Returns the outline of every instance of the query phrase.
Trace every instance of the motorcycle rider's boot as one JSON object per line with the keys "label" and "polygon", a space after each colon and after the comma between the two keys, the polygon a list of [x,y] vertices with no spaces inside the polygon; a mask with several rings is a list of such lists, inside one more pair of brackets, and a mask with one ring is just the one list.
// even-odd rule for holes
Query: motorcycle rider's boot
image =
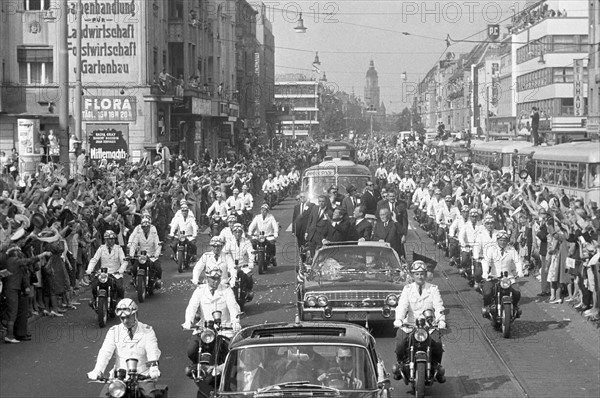
{"label": "motorcycle rider's boot", "polygon": [[489,310],[487,306],[483,306],[485,307],[482,307],[482,314],[483,318],[490,318],[490,314]]}
{"label": "motorcycle rider's boot", "polygon": [[90,300],[88,304],[89,304],[90,308],[92,308],[95,312],[97,308],[96,307],[96,301],[97,300],[94,299]]}
{"label": "motorcycle rider's boot", "polygon": [[443,366],[440,364],[439,364],[437,369],[436,380],[441,384],[446,382],[445,374],[445,370]]}
{"label": "motorcycle rider's boot", "polygon": [[394,364],[392,368],[392,372],[394,380],[399,380],[404,379],[402,369],[403,369],[403,365],[402,362],[398,362]]}
{"label": "motorcycle rider's boot", "polygon": [[162,281],[161,279],[157,279],[155,282],[155,288],[157,289],[161,289],[162,287]]}
{"label": "motorcycle rider's boot", "polygon": [[514,314],[515,318],[520,318],[522,314],[522,311],[520,307],[515,305],[514,310]]}
{"label": "motorcycle rider's boot", "polygon": [[246,300],[247,302],[251,302],[252,301],[254,296],[254,292],[252,291],[248,291],[246,295]]}
{"label": "motorcycle rider's boot", "polygon": [[275,257],[273,257],[271,261],[271,262],[273,266],[273,267],[277,267],[277,261]]}
{"label": "motorcycle rider's boot", "polygon": [[475,282],[474,283],[474,290],[479,293],[483,293],[481,287],[479,283]]}

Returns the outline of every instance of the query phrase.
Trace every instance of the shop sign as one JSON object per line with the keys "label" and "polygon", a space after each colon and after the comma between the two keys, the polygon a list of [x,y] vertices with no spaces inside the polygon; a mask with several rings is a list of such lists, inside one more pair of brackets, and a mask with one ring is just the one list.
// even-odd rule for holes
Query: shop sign
{"label": "shop sign", "polygon": [[583,59],[574,59],[574,72],[573,77],[574,93],[573,91],[574,99],[573,103],[574,105],[574,116],[584,116],[584,74]]}
{"label": "shop sign", "polygon": [[98,161],[105,158],[110,162],[114,161],[122,165],[126,163],[128,152],[128,125],[122,124],[89,124],[86,126],[89,148],[90,159]]}
{"label": "shop sign", "polygon": [[136,121],[136,97],[132,96],[128,96],[126,97],[84,97],[83,101],[82,120],[85,121]]}
{"label": "shop sign", "polygon": [[211,101],[200,98],[192,97],[191,100],[191,106],[192,110],[191,113],[196,115],[209,116],[211,115]]}

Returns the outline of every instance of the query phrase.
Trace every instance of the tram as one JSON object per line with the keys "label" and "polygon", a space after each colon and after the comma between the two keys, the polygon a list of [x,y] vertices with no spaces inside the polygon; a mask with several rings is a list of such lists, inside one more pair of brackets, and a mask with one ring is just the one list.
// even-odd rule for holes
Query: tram
{"label": "tram", "polygon": [[325,158],[321,159],[323,160],[328,157],[335,159],[344,159],[356,162],[356,149],[354,145],[346,141],[337,140],[335,141],[328,141],[324,142],[325,148]]}
{"label": "tram", "polygon": [[441,156],[455,155],[454,156],[456,160],[467,161],[469,157],[470,150],[466,147],[467,143],[466,141],[455,141],[451,139],[444,141],[439,141],[437,145],[442,152]]}
{"label": "tram", "polygon": [[586,203],[590,200],[598,203],[600,199],[600,141],[578,141],[545,147],[536,147],[533,157],[535,164],[535,181],[542,181],[543,185],[555,190],[563,189],[567,195],[584,198]]}
{"label": "tram", "polygon": [[503,175],[507,173],[512,175],[516,171],[525,169],[528,155],[540,148],[534,147],[531,142],[523,141],[513,141],[500,140],[496,141],[472,141],[471,146],[472,151],[471,158],[473,169],[485,175],[492,171],[500,171]]}
{"label": "tram", "polygon": [[370,169],[363,165],[359,165],[350,160],[326,157],[325,160],[321,163],[305,170],[302,177],[302,187],[303,191],[307,192],[309,200],[316,204],[318,203],[318,195],[328,195],[328,189],[333,185],[337,185],[339,194],[345,194],[347,187],[351,184],[355,186],[358,192],[363,192],[367,182],[372,180],[372,174]]}

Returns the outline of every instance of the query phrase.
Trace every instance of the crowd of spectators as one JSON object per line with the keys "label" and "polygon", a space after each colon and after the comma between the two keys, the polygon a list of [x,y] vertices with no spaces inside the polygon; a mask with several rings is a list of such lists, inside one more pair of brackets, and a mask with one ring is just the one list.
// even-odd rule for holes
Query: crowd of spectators
{"label": "crowd of spectators", "polygon": [[300,145],[282,151],[272,150],[259,145],[237,153],[232,152],[225,158],[212,159],[208,154],[196,162],[187,161],[183,156],[169,156],[166,149],[159,143],[155,159],[145,157],[135,163],[129,161],[120,164],[102,159],[98,161],[89,159],[84,151],[78,150],[75,172],[70,179],[64,167],[48,158],[46,163],[41,163],[35,175],[3,174],[0,183],[0,278],[2,329],[8,329],[7,338],[12,341],[27,340],[26,319],[34,315],[63,316],[65,311],[76,308],[78,304],[73,293],[90,283],[85,276],[85,267],[103,241],[104,231],[111,230],[117,234],[117,245],[126,246],[130,234],[141,221],[142,212],[149,212],[164,247],[170,221],[181,205],[182,200],[186,201],[198,224],[208,225],[203,217],[219,191],[230,197],[232,190],[246,184],[254,194],[259,192],[263,180],[269,171],[305,167],[313,148]]}

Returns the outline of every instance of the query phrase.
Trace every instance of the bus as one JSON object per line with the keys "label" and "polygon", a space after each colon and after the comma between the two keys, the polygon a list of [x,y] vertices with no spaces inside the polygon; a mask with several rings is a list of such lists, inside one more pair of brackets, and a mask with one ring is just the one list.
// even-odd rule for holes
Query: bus
{"label": "bus", "polygon": [[444,141],[439,141],[437,145],[442,152],[442,156],[446,156],[454,153],[455,160],[467,161],[469,157],[470,149],[466,147],[467,143],[466,141],[455,141],[452,139]]}
{"label": "bus", "polygon": [[491,171],[499,171],[503,175],[507,173],[512,175],[513,172],[525,169],[528,155],[540,147],[534,147],[531,142],[523,141],[514,141],[499,140],[495,141],[471,141],[471,159],[474,171],[478,171],[483,175],[487,175]]}
{"label": "bus", "polygon": [[358,192],[363,192],[367,182],[372,180],[372,174],[370,169],[363,165],[359,165],[350,160],[332,159],[311,167],[305,170],[302,177],[302,187],[303,191],[307,192],[308,199],[318,205],[318,195],[327,195],[329,188],[333,185],[338,186],[338,192],[342,195],[346,193],[346,188],[351,184],[355,186]]}
{"label": "bus", "polygon": [[356,163],[356,150],[354,144],[345,141],[337,140],[335,141],[328,141],[324,142],[325,146],[325,157],[335,159],[342,159],[349,160]]}
{"label": "bus", "polygon": [[537,147],[533,156],[535,164],[535,181],[542,181],[544,185],[556,190],[563,189],[568,196],[582,197],[586,203],[590,200],[598,203],[600,199],[600,141],[578,141],[545,147]]}

